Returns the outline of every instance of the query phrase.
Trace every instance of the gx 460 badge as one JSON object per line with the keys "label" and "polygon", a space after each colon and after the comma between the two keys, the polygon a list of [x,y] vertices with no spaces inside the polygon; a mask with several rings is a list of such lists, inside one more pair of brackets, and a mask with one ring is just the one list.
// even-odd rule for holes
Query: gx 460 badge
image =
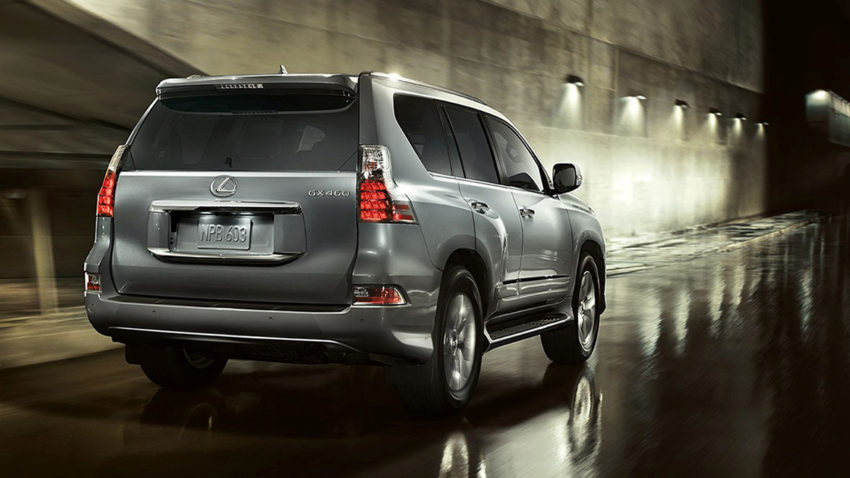
{"label": "gx 460 badge", "polygon": [[334,190],[328,190],[312,189],[308,191],[307,195],[311,197],[350,197],[350,191]]}

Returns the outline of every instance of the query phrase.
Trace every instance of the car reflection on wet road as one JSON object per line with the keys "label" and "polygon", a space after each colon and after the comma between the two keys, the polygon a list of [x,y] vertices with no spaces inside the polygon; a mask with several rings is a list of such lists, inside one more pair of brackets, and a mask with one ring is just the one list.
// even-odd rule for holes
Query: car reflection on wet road
{"label": "car reflection on wet road", "polygon": [[850,291],[850,223],[843,217],[833,217],[787,234],[727,253],[612,278],[609,283],[609,307],[603,317],[598,350],[585,367],[549,365],[538,339],[523,341],[486,354],[476,395],[464,415],[431,423],[408,416],[376,367],[300,366],[233,361],[215,388],[186,394],[156,389],[116,351],[74,360],[0,372],[0,469],[4,476],[48,474],[101,476],[175,474],[196,476],[231,475],[489,476],[640,475],[840,475],[850,415],[850,352],[848,338]]}

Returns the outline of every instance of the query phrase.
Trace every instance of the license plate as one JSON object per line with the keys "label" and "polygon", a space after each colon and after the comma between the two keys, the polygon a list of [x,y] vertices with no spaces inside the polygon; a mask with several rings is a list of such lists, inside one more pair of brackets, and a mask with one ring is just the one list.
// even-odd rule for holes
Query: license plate
{"label": "license plate", "polygon": [[248,250],[250,246],[252,223],[250,218],[244,217],[209,216],[201,216],[199,219],[198,230],[199,235],[198,242],[198,248],[215,249]]}

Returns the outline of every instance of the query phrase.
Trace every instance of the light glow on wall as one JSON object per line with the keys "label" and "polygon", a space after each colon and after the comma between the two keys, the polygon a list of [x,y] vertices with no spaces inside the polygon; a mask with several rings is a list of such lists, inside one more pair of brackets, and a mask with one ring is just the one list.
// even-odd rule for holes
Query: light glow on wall
{"label": "light glow on wall", "polygon": [[582,89],[577,83],[564,83],[561,88],[560,100],[556,109],[554,117],[554,124],[559,127],[568,128],[581,128],[584,126],[583,121],[584,114]]}
{"label": "light glow on wall", "polygon": [[807,96],[811,99],[815,101],[825,102],[830,99],[830,94],[827,90],[819,89],[821,90],[816,90],[812,92]]}
{"label": "light glow on wall", "polygon": [[621,104],[618,124],[620,131],[624,134],[641,136],[645,135],[645,110],[641,100],[636,96],[627,96],[620,99]]}
{"label": "light glow on wall", "polygon": [[671,122],[671,128],[677,139],[684,141],[688,139],[688,135],[686,119],[686,108],[678,105],[673,107]]}
{"label": "light glow on wall", "polygon": [[673,121],[675,126],[680,129],[683,127],[684,121],[684,109],[680,107],[675,107],[673,111]]}
{"label": "light glow on wall", "polygon": [[711,112],[707,114],[707,115],[704,127],[704,140],[708,142],[714,142],[718,141],[719,131],[719,114]]}

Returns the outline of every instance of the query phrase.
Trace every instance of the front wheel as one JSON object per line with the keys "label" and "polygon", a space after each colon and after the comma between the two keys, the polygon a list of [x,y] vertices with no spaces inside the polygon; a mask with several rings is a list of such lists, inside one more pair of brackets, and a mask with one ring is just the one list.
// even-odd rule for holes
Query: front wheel
{"label": "front wheel", "polygon": [[205,387],[211,384],[219,377],[227,362],[226,358],[214,357],[176,347],[146,347],[140,359],[140,365],[145,374],[152,382],[165,388],[180,389],[188,389]]}
{"label": "front wheel", "polygon": [[584,252],[581,257],[578,278],[573,296],[572,304],[574,319],[564,327],[541,334],[541,339],[545,353],[550,360],[557,363],[583,363],[588,359],[594,350],[598,334],[599,322],[598,306],[601,292],[598,268],[593,257]]}
{"label": "front wheel", "polygon": [[473,276],[466,268],[456,266],[446,270],[440,292],[433,335],[434,353],[428,363],[411,370],[413,377],[395,385],[406,407],[412,411],[428,415],[443,415],[462,409],[469,402],[480,372],[482,345],[480,326],[482,314],[480,294]]}

